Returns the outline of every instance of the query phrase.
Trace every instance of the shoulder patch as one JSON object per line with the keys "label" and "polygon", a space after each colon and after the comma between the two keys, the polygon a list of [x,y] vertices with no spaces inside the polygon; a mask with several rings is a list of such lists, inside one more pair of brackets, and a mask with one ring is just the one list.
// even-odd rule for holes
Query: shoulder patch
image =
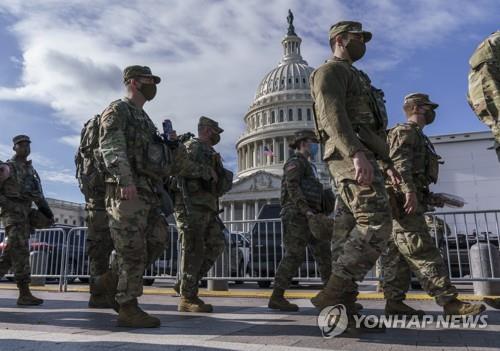
{"label": "shoulder patch", "polygon": [[288,164],[285,168],[286,170],[287,171],[291,171],[295,169],[296,167],[297,169],[297,164],[293,163]]}

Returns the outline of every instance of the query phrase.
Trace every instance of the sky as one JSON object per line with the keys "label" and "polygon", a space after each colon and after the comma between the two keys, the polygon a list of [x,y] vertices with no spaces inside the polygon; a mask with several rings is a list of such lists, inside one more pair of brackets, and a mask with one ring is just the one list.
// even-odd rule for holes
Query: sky
{"label": "sky", "polygon": [[367,47],[367,54],[356,65],[370,75],[373,85],[384,90],[391,125],[404,121],[401,106],[404,95],[417,91],[426,92],[440,105],[436,121],[425,130],[430,135],[446,134],[486,130],[471,111],[466,101],[468,59],[481,40],[499,28],[500,1],[494,0],[467,1],[411,0],[317,0],[210,0],[117,1],[111,0],[47,0],[43,1],[2,0],[0,6],[0,161],[12,155],[12,136],[26,133],[32,138],[33,164],[40,173],[46,196],[76,202],[83,200],[74,177],[74,155],[83,123],[103,110],[110,102],[123,96],[122,69],[131,64],[147,65],[163,79],[154,100],[144,106],[159,128],[164,118],[171,118],[177,132],[195,131],[199,116],[206,115],[216,119],[225,131],[217,147],[230,169],[236,166],[235,142],[244,130],[243,118],[253,100],[257,86],[266,73],[277,65],[282,55],[281,39],[286,35],[288,8],[294,12],[296,33],[302,38],[302,55],[311,66],[317,67],[331,55],[327,39],[329,26],[340,20],[358,20],[374,35]]}

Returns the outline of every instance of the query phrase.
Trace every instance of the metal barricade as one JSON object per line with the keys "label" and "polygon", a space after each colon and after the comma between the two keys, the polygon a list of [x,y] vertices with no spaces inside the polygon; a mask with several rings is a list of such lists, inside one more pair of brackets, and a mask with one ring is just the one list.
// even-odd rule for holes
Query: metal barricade
{"label": "metal barricade", "polygon": [[[44,278],[49,281],[58,281],[59,285],[59,290],[62,291],[62,286],[65,272],[64,259],[65,252],[66,232],[61,228],[49,228],[37,230],[30,234],[30,237],[28,242],[30,254],[31,277],[35,277]],[[1,243],[1,251],[2,255],[9,238],[5,239],[5,231],[0,231]],[[15,279],[13,273],[9,271],[6,275],[7,279],[11,280]]]}
{"label": "metal barricade", "polygon": [[[439,248],[447,266],[451,280],[456,282],[487,281],[500,281],[500,276],[494,272],[499,272],[498,261],[495,257],[498,256],[500,231],[499,230],[499,222],[500,210],[492,210],[490,211],[476,211],[446,212],[432,213],[428,214],[431,218],[431,234],[434,234],[436,246]],[[477,261],[487,265],[480,275],[475,275],[472,268],[474,263],[471,257],[471,250],[475,249],[479,259]],[[483,244],[488,248],[485,250],[477,250],[477,248]]]}
{"label": "metal barricade", "polygon": [[[500,268],[498,263],[500,228],[499,224],[500,210],[486,211],[441,212],[427,214],[430,232],[447,266],[451,280],[457,282],[500,281]],[[242,221],[227,221],[224,235],[226,244],[222,254],[205,279],[230,280],[239,283],[246,281],[254,281],[264,288],[270,286],[284,253],[283,236],[283,225],[280,218]],[[83,227],[67,229],[59,228],[37,230],[30,236],[31,268],[33,277],[44,277],[50,280],[59,281],[60,290],[66,290],[67,284],[77,279],[86,283],[89,278],[89,259],[87,254],[86,241],[87,229]],[[157,279],[174,279],[180,275],[181,250],[178,233],[175,226],[169,225],[170,244],[162,255],[146,268],[144,275],[146,285]],[[319,268],[310,250],[306,247],[303,262],[294,278],[295,281],[314,283],[320,282]],[[473,274],[471,250],[477,243],[487,245],[487,250],[478,250],[479,259],[488,266],[487,273]],[[372,269],[366,277],[367,281],[380,279]],[[0,251],[6,243],[3,239],[4,231],[0,230]],[[12,279],[12,273],[6,276]]]}

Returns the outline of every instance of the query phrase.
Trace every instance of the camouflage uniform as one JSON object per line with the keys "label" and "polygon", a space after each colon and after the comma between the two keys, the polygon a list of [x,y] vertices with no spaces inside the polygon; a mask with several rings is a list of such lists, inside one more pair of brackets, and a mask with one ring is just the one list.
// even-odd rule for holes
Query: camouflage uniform
{"label": "camouflage uniform", "polygon": [[[349,233],[342,252],[332,267],[332,274],[328,286],[312,301],[319,309],[333,302],[341,301],[353,308],[357,292],[357,281],[361,281],[375,263],[385,246],[391,230],[391,213],[388,203],[388,197],[384,184],[384,177],[382,169],[390,165],[386,141],[387,116],[385,110],[382,92],[372,87],[368,76],[354,67],[349,61],[334,57],[313,72],[310,78],[311,92],[314,102],[314,109],[320,141],[325,144],[324,160],[328,163],[329,169],[341,198],[354,217],[356,225],[354,230]],[[373,168],[374,174],[371,186],[360,186],[355,179],[355,171],[352,158],[359,151],[363,151]],[[362,31],[361,24],[356,22],[339,22],[330,29],[330,38],[335,38],[339,33],[352,32],[363,34],[366,43],[371,37],[371,33]]]}
{"label": "camouflage uniform", "polygon": [[[5,227],[6,232],[6,236],[8,243],[0,259],[0,276],[5,275],[12,266],[15,278],[18,283],[30,283],[29,247],[28,242],[31,230],[30,221],[30,214],[33,202],[39,207],[44,207],[49,208],[42,191],[40,179],[36,171],[33,167],[31,161],[24,162],[15,157],[7,162],[10,168],[11,176],[0,185],[0,205],[1,211],[0,216]],[[15,143],[25,140],[29,142],[29,138],[22,139],[17,136],[14,140]]]}
{"label": "camouflage uniform", "polygon": [[305,261],[306,247],[310,247],[319,266],[322,281],[326,283],[331,273],[331,256],[330,243],[326,241],[321,241],[313,237],[309,227],[306,215],[308,211],[315,213],[323,213],[321,198],[323,187],[316,175],[311,164],[303,154],[297,152],[284,164],[281,188],[281,204],[282,208],[281,217],[284,229],[284,244],[285,254],[280,263],[274,279],[274,286],[286,290],[301,264]]}
{"label": "camouflage uniform", "polygon": [[480,120],[488,126],[491,130],[495,139],[494,147],[496,150],[499,161],[500,159],[500,93],[500,31],[496,31],[483,41],[474,52],[469,61],[470,65],[470,70],[468,78],[468,100],[470,105]]}
{"label": "camouflage uniform", "polygon": [[[101,119],[99,141],[106,172],[105,202],[111,235],[116,252],[116,259],[112,267],[118,278],[116,301],[121,305],[142,295],[143,283],[142,277],[146,266],[150,264],[164,252],[168,239],[166,222],[160,211],[160,200],[154,185],[163,177],[167,176],[166,159],[154,159],[154,154],[163,149],[156,127],[144,110],[137,108],[128,98],[113,102],[103,113]],[[120,195],[120,187],[124,187],[135,184],[138,194],[134,200],[123,200]],[[153,167],[157,168],[158,173],[153,175]]]}
{"label": "camouflage uniform", "polygon": [[[185,143],[188,159],[203,168],[202,172],[181,174],[175,179],[174,194],[174,213],[179,232],[182,247],[180,293],[183,298],[192,299],[198,297],[198,284],[200,279],[206,275],[224,249],[225,243],[223,232],[224,228],[218,216],[218,199],[222,194],[217,183],[211,178],[211,169],[219,175],[219,183],[224,170],[220,155],[209,145],[194,137]],[[219,134],[223,131],[216,122],[206,117],[201,117],[198,125],[207,125],[213,127]],[[185,200],[181,191],[183,186],[187,200]]]}
{"label": "camouflage uniform", "polygon": [[[397,125],[390,131],[388,137],[392,159],[396,168],[401,174],[403,182],[399,189],[395,189],[401,207],[403,201],[404,193],[415,192],[418,200],[417,212],[413,214],[404,214],[402,208],[398,217],[393,220],[393,233],[388,245],[387,254],[383,256],[383,289],[386,300],[401,301],[405,299],[405,295],[408,290],[410,281],[410,272],[414,271],[425,291],[435,298],[437,303],[442,306],[456,298],[457,290],[450,282],[447,268],[438,249],[430,235],[424,214],[427,210],[427,205],[429,197],[429,184],[437,182],[439,156],[437,156],[431,143],[417,124],[412,122]],[[422,103],[437,107],[437,104],[430,102],[426,94],[412,94],[405,98],[406,103],[411,100],[417,103]]]}

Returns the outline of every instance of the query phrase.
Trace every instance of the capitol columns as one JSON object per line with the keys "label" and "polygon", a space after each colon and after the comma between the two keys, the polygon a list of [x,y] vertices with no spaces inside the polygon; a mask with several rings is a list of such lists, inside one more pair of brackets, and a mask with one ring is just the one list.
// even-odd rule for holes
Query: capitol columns
{"label": "capitol columns", "polygon": [[244,202],[242,202],[242,219],[244,222],[247,218],[247,204],[244,200]]}
{"label": "capitol columns", "polygon": [[272,143],[273,143],[272,147],[273,147],[272,151],[274,156],[272,156],[271,163],[271,164],[275,164],[276,162],[277,149],[276,144],[277,146],[276,142],[276,138],[274,137],[273,136]]}
{"label": "capitol columns", "polygon": [[254,219],[256,220],[258,219],[259,205],[259,200],[255,200],[254,205]]}
{"label": "capitol columns", "polygon": [[268,164],[268,158],[269,156],[264,153],[264,150],[266,143],[264,138],[262,141],[262,147],[260,151],[261,153],[261,166],[264,166]]}
{"label": "capitol columns", "polygon": [[284,155],[283,160],[284,158],[284,163],[286,163],[288,159],[289,155],[289,146],[287,137],[285,137],[283,138],[284,142]]}

